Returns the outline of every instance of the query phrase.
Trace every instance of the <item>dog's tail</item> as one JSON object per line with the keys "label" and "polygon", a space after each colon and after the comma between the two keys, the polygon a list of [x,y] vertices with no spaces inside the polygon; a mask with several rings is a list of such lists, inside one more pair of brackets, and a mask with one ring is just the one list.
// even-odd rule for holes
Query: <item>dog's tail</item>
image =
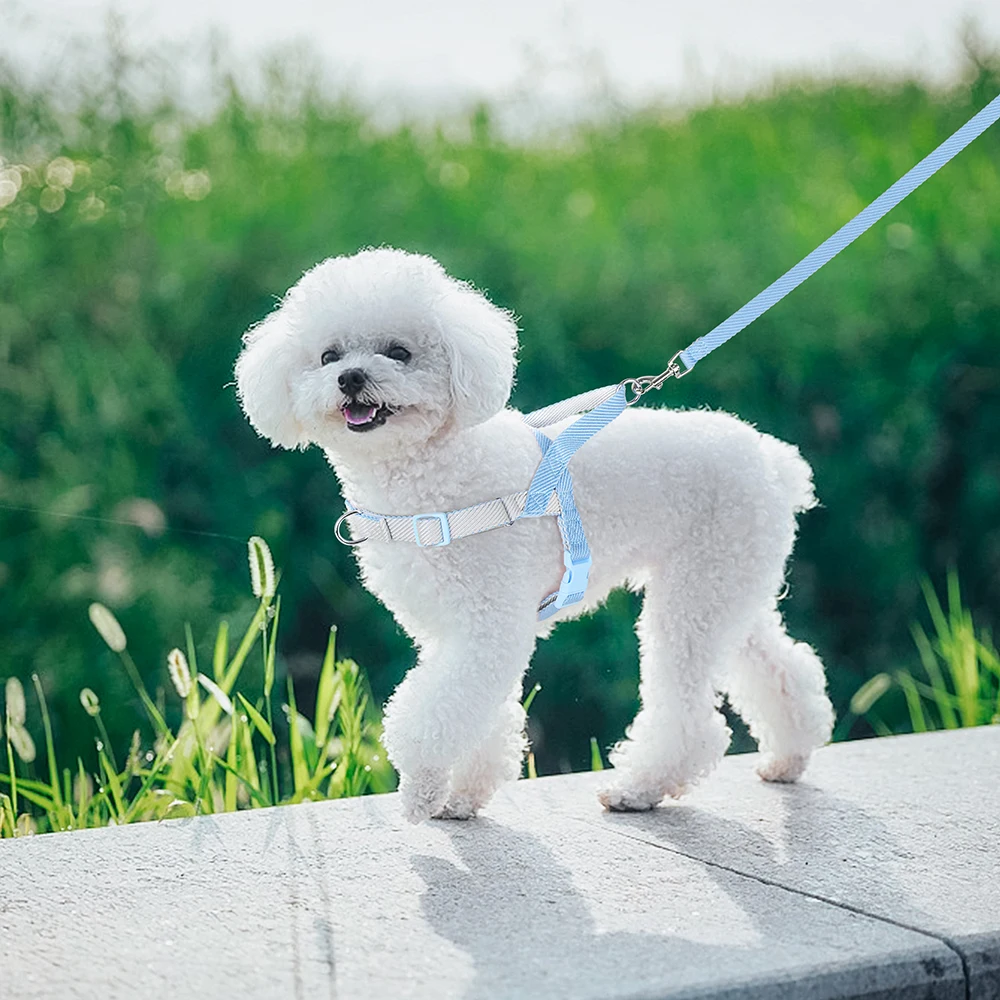
{"label": "dog's tail", "polygon": [[814,491],[812,468],[802,457],[797,447],[762,433],[762,448],[766,462],[784,494],[792,500],[796,513],[816,507],[819,502]]}

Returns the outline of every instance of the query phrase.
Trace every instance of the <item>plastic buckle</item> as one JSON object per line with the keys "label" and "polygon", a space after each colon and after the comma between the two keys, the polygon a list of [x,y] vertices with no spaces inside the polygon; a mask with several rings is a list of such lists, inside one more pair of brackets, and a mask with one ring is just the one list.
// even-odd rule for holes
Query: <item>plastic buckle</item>
{"label": "plastic buckle", "polygon": [[559,610],[568,605],[579,602],[583,597],[587,588],[592,561],[592,557],[589,553],[584,559],[574,562],[569,551],[564,551],[564,562],[566,569],[557,592],[551,606]]}
{"label": "plastic buckle", "polygon": [[[452,541],[447,513],[438,512],[415,515],[411,518],[415,542],[418,547],[440,547],[448,544]],[[440,541],[424,543],[421,538],[419,527],[421,521],[435,521],[439,524],[442,537]]]}

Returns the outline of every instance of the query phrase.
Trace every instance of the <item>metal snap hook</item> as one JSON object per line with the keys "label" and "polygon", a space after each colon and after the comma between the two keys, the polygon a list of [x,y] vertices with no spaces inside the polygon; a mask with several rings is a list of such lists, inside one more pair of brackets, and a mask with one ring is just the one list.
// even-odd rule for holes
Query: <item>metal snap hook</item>
{"label": "metal snap hook", "polygon": [[[619,384],[619,388],[626,387],[626,405],[630,406],[634,404],[647,392],[653,389],[660,389],[669,378],[681,379],[693,369],[693,365],[689,367],[680,359],[683,351],[678,351],[671,359],[666,369],[658,375],[649,375],[626,379]],[[628,394],[629,388],[634,394],[633,398],[629,399]]]}

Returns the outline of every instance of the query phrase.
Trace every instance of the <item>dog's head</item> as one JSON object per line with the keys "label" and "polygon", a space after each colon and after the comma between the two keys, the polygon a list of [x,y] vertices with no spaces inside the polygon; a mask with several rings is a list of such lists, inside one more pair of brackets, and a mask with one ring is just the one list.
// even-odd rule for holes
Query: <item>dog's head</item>
{"label": "dog's head", "polygon": [[244,335],[244,348],[235,366],[238,394],[251,425],[274,445],[290,448],[316,443],[335,452],[363,446],[381,451],[412,445],[448,429],[462,429],[484,421],[503,408],[511,392],[517,343],[514,319],[469,285],[453,279],[430,257],[389,249],[368,249],[352,256],[331,258],[312,268],[286,295],[276,310]]}

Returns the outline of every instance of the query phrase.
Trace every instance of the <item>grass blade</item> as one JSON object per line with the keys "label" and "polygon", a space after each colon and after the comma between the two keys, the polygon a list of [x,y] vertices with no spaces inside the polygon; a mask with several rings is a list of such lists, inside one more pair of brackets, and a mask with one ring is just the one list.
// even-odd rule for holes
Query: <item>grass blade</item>
{"label": "grass blade", "polygon": [[12,805],[14,815],[16,816],[18,812],[18,786],[12,746],[10,735],[10,717],[8,712],[6,719],[6,724],[5,731],[10,784]]}
{"label": "grass blade", "polygon": [[905,696],[913,730],[922,733],[928,731],[928,726],[924,714],[919,691],[913,678],[906,670],[899,670],[895,676],[896,682],[902,690]]}
{"label": "grass blade", "polygon": [[336,626],[332,626],[330,630],[326,649],[319,677],[314,719],[314,727],[317,746],[322,753],[327,743],[333,708],[334,693],[336,688],[335,655]]}
{"label": "grass blade", "polygon": [[264,679],[264,687],[265,697],[269,697],[275,679],[276,657],[276,638],[280,616],[281,600],[280,595],[276,602],[274,616],[270,628],[270,641],[267,646],[265,658]]}
{"label": "grass blade", "polygon": [[216,682],[221,682],[225,676],[228,653],[228,621],[222,620],[217,631],[213,652],[213,674]]}
{"label": "grass blade", "polygon": [[53,801],[50,794],[41,793],[28,789],[21,781],[18,786],[18,796],[46,811],[52,810],[53,806]]}
{"label": "grass blade", "polygon": [[290,751],[294,791],[298,793],[304,789],[309,780],[309,774],[299,722],[292,682],[290,676],[287,681],[289,703],[288,707]]}
{"label": "grass blade", "polygon": [[247,782],[259,792],[261,788],[259,771],[253,747],[253,729],[249,726],[242,726],[240,730],[242,739],[241,758],[241,765],[240,770]]}
{"label": "grass blade", "polygon": [[[950,729],[959,728],[958,718],[949,700],[949,692],[938,662],[937,657],[922,627],[918,624],[913,624],[911,631],[919,653],[922,665],[930,680],[934,695],[935,702],[938,708],[944,727]],[[934,595],[935,604],[937,599]]]}
{"label": "grass blade", "polygon": [[232,775],[236,782],[243,786],[252,800],[260,807],[266,807],[271,804],[263,795],[261,791],[252,784],[225,760],[215,756],[213,763],[221,767],[227,774],[227,776]]}
{"label": "grass blade", "polygon": [[124,797],[118,775],[111,765],[106,755],[101,750],[99,754],[100,762],[105,773],[108,786],[119,823],[124,823],[126,811],[124,804]]}
{"label": "grass blade", "polygon": [[16,819],[10,798],[5,793],[0,793],[0,838],[7,837],[14,838],[16,829]]}
{"label": "grass blade", "polygon": [[232,726],[226,754],[226,767],[224,799],[224,807],[226,812],[235,812],[237,808],[237,792],[239,775],[237,770],[238,760],[237,750],[238,746],[238,740],[239,714],[234,712],[232,716]]}
{"label": "grass blade", "polygon": [[595,737],[590,737],[591,761],[591,771],[604,771],[604,766],[598,742]]}
{"label": "grass blade", "polygon": [[59,807],[63,807],[63,798],[59,780],[50,718],[44,693],[38,674],[32,674],[32,679],[40,705],[46,744],[47,761],[50,778],[50,788],[53,801]]}
{"label": "grass blade", "polygon": [[158,758],[153,767],[146,776],[144,781],[138,793],[134,798],[126,811],[124,819],[125,824],[131,822],[138,811],[146,805],[146,797],[155,781],[167,762],[167,754]]}
{"label": "grass blade", "polygon": [[119,656],[133,685],[136,689],[144,706],[155,731],[160,735],[171,737],[172,735],[148,691],[131,656],[125,648],[119,652]]}
{"label": "grass blade", "polygon": [[242,693],[238,693],[237,697],[252,723],[268,743],[272,746],[277,742],[271,727],[254,706],[244,697]]}
{"label": "grass blade", "polygon": [[185,622],[185,630],[186,644],[189,667],[192,674],[195,676],[198,672],[197,658],[194,640],[192,630],[190,624]]}
{"label": "grass blade", "polygon": [[270,601],[262,599],[233,657],[224,673],[223,679],[218,686],[228,694],[231,690],[253,646],[263,631],[262,627],[265,620]]}
{"label": "grass blade", "polygon": [[86,826],[85,819],[90,803],[91,789],[89,776],[85,770],[82,759],[78,758],[78,785],[79,789],[78,796],[76,818],[76,828],[83,828]]}
{"label": "grass blade", "polygon": [[[30,790],[44,796],[48,796],[51,800],[51,789],[48,783],[42,781],[20,777],[17,781],[18,788]],[[0,773],[0,781],[10,784],[11,779],[7,774]]]}
{"label": "grass blade", "polygon": [[542,688],[541,683],[536,683],[525,699],[522,706],[525,712],[528,713],[535,698]]}

